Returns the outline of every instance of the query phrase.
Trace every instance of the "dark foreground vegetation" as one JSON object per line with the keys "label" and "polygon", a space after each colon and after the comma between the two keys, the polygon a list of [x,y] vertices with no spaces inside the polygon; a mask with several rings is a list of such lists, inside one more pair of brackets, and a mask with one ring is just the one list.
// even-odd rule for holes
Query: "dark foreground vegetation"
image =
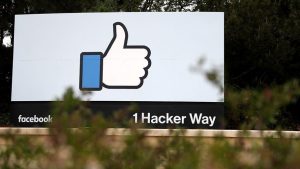
{"label": "dark foreground vegetation", "polygon": [[[225,138],[221,134],[213,138],[201,137],[201,132],[198,137],[183,137],[186,131],[182,130],[172,131],[170,129],[171,137],[147,137],[147,133],[136,129],[143,126],[137,126],[132,123],[127,123],[130,134],[122,136],[110,136],[106,135],[107,129],[112,123],[119,122],[119,113],[125,113],[117,109],[112,119],[105,119],[98,114],[92,115],[90,110],[84,106],[79,97],[73,95],[72,90],[68,90],[62,98],[63,102],[59,102],[55,103],[53,110],[55,116],[54,121],[49,127],[49,135],[45,136],[40,135],[38,136],[22,135],[15,131],[9,131],[0,135],[1,146],[0,147],[0,168],[3,169],[112,169],[135,169],[139,168],[150,169],[258,169],[298,169],[300,157],[300,142],[298,137],[284,135],[280,132],[266,137],[256,138],[247,138],[248,132],[240,132],[240,138]],[[70,126],[78,126],[88,126],[88,128],[81,128],[71,129]],[[258,94],[253,96],[262,99]]]}

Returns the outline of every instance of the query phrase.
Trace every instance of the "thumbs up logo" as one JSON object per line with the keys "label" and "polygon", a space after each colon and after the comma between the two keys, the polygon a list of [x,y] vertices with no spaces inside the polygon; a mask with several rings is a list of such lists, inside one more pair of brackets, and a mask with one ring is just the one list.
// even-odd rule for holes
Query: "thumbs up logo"
{"label": "thumbs up logo", "polygon": [[80,82],[79,86],[80,90],[101,90],[103,87],[111,89],[135,89],[140,88],[143,84],[144,80],[148,74],[148,70],[151,65],[150,57],[151,53],[150,49],[146,46],[138,45],[128,45],[128,33],[126,28],[124,24],[120,22],[113,23],[113,31],[114,35],[111,41],[104,54],[100,52],[82,52],[80,59]]}

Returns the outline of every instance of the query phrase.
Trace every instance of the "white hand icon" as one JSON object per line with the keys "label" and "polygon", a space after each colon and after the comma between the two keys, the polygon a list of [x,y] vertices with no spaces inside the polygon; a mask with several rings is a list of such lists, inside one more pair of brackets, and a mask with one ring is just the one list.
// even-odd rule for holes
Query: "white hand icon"
{"label": "white hand icon", "polygon": [[143,85],[143,81],[146,77],[148,73],[148,70],[151,64],[151,62],[149,58],[151,53],[150,49],[146,46],[127,46],[128,37],[128,33],[126,28],[124,24],[118,22],[113,25],[114,36],[109,45],[104,55],[103,62],[103,86],[107,88],[138,88]]}

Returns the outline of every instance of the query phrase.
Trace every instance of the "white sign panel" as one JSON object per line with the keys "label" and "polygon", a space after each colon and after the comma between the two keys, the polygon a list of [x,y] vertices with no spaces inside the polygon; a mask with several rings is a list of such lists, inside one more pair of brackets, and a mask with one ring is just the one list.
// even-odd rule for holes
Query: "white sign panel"
{"label": "white sign panel", "polygon": [[175,102],[217,102],[224,97],[204,76],[191,70],[204,55],[209,66],[224,66],[224,14],[211,12],[207,13],[200,13],[94,13],[60,14],[15,15],[15,31],[13,68],[12,101],[52,101],[63,94],[66,88],[71,87],[78,93],[83,90],[88,90],[92,91],[89,101],[152,101]]}

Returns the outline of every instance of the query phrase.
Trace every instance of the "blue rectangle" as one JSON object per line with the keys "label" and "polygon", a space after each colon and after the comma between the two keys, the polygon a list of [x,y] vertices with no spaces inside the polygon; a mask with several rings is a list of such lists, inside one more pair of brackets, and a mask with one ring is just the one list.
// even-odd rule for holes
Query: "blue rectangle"
{"label": "blue rectangle", "polygon": [[101,89],[101,80],[102,78],[101,69],[102,63],[101,65],[102,60],[102,56],[99,54],[92,54],[84,53],[86,54],[82,54],[81,59],[81,89]]}

